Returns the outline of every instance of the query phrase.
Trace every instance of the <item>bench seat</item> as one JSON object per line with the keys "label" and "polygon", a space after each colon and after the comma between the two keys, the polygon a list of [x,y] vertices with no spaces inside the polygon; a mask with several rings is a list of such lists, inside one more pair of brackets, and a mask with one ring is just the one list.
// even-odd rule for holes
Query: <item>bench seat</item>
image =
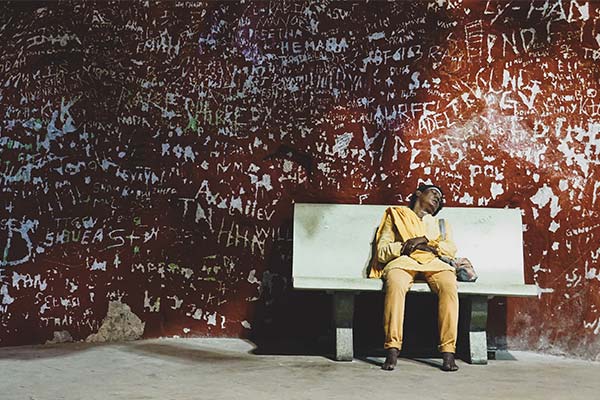
{"label": "bench seat", "polygon": [[[331,278],[303,277],[294,277],[294,288],[308,290],[339,291],[379,291],[383,290],[383,281],[379,279],[357,278]],[[530,297],[538,295],[538,289],[536,285],[513,284],[483,284],[464,282],[458,282],[458,291],[459,295],[482,295],[491,296]],[[432,293],[426,282],[415,282],[410,291],[423,293],[424,292]]]}

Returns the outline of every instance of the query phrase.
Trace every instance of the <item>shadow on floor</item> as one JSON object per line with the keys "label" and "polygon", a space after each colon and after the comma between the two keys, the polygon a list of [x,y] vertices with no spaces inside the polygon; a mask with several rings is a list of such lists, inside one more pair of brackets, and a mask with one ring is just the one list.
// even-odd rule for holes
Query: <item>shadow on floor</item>
{"label": "shadow on floor", "polygon": [[233,361],[245,363],[250,363],[258,361],[251,353],[245,353],[237,351],[232,351],[223,349],[203,348],[196,346],[192,347],[178,343],[147,343],[143,342],[139,343],[135,342],[121,348],[124,351],[163,358],[169,358],[188,361],[196,363],[212,363],[229,362]]}
{"label": "shadow on floor", "polygon": [[7,359],[22,360],[38,360],[48,358],[55,358],[71,356],[75,353],[84,352],[99,346],[105,346],[115,343],[97,343],[75,342],[66,342],[66,343],[25,346],[15,346],[0,348],[0,359],[7,360]]}
{"label": "shadow on floor", "polygon": [[273,340],[247,340],[247,342],[254,344],[255,348],[251,352],[252,354],[259,355],[292,355],[315,356],[320,356],[329,358],[333,357],[332,345],[327,338],[314,341],[291,339],[287,340],[283,339]]}

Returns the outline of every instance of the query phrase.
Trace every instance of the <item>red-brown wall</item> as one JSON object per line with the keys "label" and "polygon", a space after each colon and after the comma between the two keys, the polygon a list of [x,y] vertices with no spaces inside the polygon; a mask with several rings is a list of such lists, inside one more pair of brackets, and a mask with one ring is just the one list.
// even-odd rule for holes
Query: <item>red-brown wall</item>
{"label": "red-brown wall", "polygon": [[420,181],[433,181],[445,188],[448,206],[520,207],[524,221],[526,281],[539,285],[539,299],[493,301],[490,316],[492,339],[511,348],[525,348],[594,359],[600,358],[599,174],[600,136],[600,4],[585,1],[487,2],[438,0],[429,2],[278,2],[3,3],[0,7],[0,141],[1,221],[0,346],[44,342],[63,330],[79,341],[99,330],[111,300],[126,304],[145,323],[144,336],[172,335],[245,336],[277,324],[288,326],[270,333],[306,329],[306,324],[327,324],[326,296],[304,296],[290,291],[292,202],[402,204]]}

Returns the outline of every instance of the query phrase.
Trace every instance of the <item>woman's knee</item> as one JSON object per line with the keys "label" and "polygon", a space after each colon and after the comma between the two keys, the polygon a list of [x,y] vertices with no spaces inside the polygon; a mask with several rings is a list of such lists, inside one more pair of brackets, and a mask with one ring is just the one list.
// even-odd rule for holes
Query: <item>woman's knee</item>
{"label": "woman's knee", "polygon": [[457,296],[457,289],[458,289],[456,277],[453,271],[444,271],[437,274],[436,279],[435,279],[439,294],[444,294],[453,296]]}
{"label": "woman's knee", "polygon": [[401,291],[406,292],[409,288],[412,281],[412,278],[410,274],[400,269],[396,269],[389,271],[386,275],[385,285],[386,291]]}

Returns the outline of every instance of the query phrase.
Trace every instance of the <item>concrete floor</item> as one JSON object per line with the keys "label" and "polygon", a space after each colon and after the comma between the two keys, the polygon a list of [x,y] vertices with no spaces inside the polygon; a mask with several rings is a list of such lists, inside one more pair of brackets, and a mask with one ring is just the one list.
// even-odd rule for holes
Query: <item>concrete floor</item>
{"label": "concrete floor", "polygon": [[151,399],[172,400],[195,399],[276,399],[280,400],[303,399],[504,399],[600,399],[600,363],[568,359],[525,352],[504,353],[504,360],[493,360],[486,366],[472,366],[459,361],[460,371],[456,373],[445,373],[439,370],[440,359],[400,359],[396,371],[386,372],[380,369],[381,358],[369,358],[346,363],[338,363],[322,356],[254,355],[252,343],[237,339],[158,339],[122,343],[95,345],[80,343],[0,348],[0,400]]}

